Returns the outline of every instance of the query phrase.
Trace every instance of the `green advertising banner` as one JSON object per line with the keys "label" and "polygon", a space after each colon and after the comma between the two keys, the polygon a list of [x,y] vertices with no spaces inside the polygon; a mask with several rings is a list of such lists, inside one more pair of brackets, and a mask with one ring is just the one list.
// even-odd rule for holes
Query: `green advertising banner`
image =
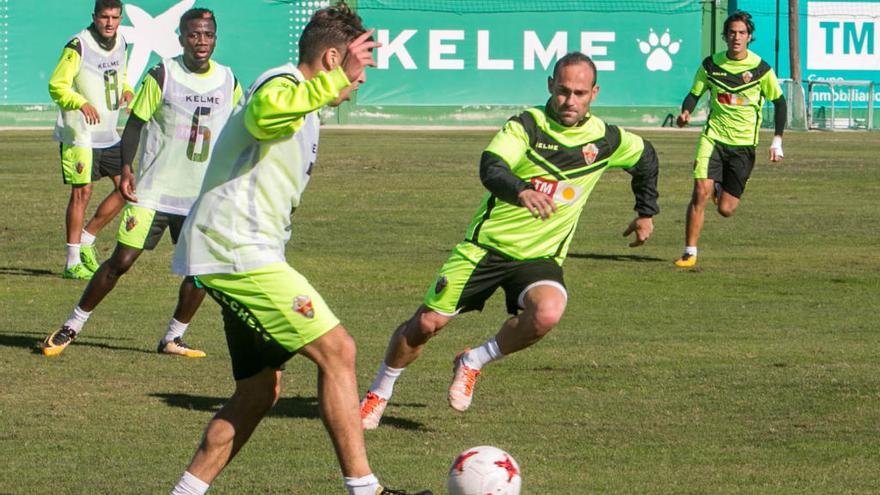
{"label": "green advertising banner", "polygon": [[600,90],[597,104],[619,106],[655,106],[678,105],[689,88],[695,71],[701,59],[701,14],[699,1],[678,2],[661,10],[646,4],[647,12],[630,12],[626,2],[547,2],[563,8],[602,6],[601,11],[565,10],[528,9],[524,12],[502,12],[498,2],[479,3],[460,3],[457,11],[436,11],[434,4],[425,2],[422,9],[407,10],[394,7],[413,6],[416,2],[360,1],[359,11],[367,26],[376,27],[376,36],[383,46],[376,51],[378,67],[369,72],[369,83],[361,88],[357,100],[359,105],[446,106],[479,105],[527,105],[542,101],[547,93],[546,79],[556,60],[569,51],[579,50],[591,56],[597,65]]}
{"label": "green advertising banner", "polygon": [[[131,84],[136,83],[145,72],[163,57],[170,57],[181,53],[177,30],[181,14],[194,6],[213,9],[218,25],[218,39],[214,59],[230,66],[245,87],[266,69],[296,59],[298,36],[313,10],[329,2],[240,1],[220,0],[123,0],[124,6],[120,31],[130,45],[128,79]],[[0,15],[6,26],[0,30],[0,68],[3,72],[1,104],[24,104],[49,103],[48,80],[67,42],[77,33],[90,25],[94,0],[3,0],[0,4]]]}

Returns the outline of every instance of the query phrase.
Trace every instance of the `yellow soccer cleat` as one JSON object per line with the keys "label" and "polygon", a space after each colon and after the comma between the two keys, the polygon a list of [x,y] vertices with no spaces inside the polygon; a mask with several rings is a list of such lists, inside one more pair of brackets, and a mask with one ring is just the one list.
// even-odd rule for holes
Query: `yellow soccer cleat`
{"label": "yellow soccer cleat", "polygon": [[683,268],[690,268],[695,266],[697,261],[697,255],[683,254],[681,258],[677,259],[674,263],[676,267]]}
{"label": "yellow soccer cleat", "polygon": [[100,266],[97,257],[97,250],[94,245],[88,246],[82,245],[80,252],[80,256],[81,264],[85,266],[88,270],[92,272],[96,272]]}
{"label": "yellow soccer cleat", "polygon": [[90,270],[82,263],[78,263],[68,268],[65,268],[61,277],[65,279],[82,280],[89,280],[93,277],[94,273]]}
{"label": "yellow soccer cleat", "polygon": [[206,353],[200,350],[192,348],[187,344],[182,341],[180,337],[177,337],[168,343],[164,339],[160,340],[157,350],[158,353],[163,354],[177,355],[190,358],[201,358],[206,357]]}
{"label": "yellow soccer cleat", "polygon": [[49,357],[56,356],[62,353],[67,346],[76,339],[77,334],[74,330],[67,326],[63,326],[51,334],[43,341],[41,349],[43,355]]}

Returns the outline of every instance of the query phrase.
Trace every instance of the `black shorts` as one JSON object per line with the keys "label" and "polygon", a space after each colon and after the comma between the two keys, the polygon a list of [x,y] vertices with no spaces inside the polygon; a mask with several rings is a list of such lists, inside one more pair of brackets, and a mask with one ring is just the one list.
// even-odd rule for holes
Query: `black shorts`
{"label": "black shorts", "polygon": [[547,258],[528,260],[513,260],[495,252],[489,251],[465,241],[458,245],[442,268],[436,282],[429,288],[424,301],[425,306],[442,314],[451,315],[458,313],[484,309],[486,302],[500,286],[505,292],[506,310],[514,316],[522,309],[522,298],[527,290],[535,284],[542,283],[555,285],[565,292],[562,268],[555,260]]}
{"label": "black shorts", "polygon": [[224,329],[232,365],[233,378],[237,381],[254,376],[267,368],[278,370],[284,370],[284,363],[296,354],[286,349],[269,335],[247,307],[221,291],[205,286],[206,291],[221,305],[224,324]]}
{"label": "black shorts", "polygon": [[721,184],[721,188],[730,195],[740,198],[743,193],[748,180],[755,164],[756,150],[755,146],[732,146],[716,142],[708,163],[708,177]]}
{"label": "black shorts", "polygon": [[170,231],[172,242],[176,245],[186,216],[167,213],[140,206],[134,203],[127,203],[122,212],[122,217],[117,235],[117,241],[122,244],[136,249],[147,250],[153,250],[159,243],[166,229]]}

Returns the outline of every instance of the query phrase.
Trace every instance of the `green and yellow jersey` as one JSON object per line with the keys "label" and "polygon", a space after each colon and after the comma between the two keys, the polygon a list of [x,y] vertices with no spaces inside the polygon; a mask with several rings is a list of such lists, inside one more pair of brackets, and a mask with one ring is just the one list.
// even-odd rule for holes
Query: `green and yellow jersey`
{"label": "green and yellow jersey", "polygon": [[242,95],[242,90],[230,68],[211,60],[205,73],[194,73],[185,66],[182,56],[165,60],[149,72],[131,106],[132,116],[146,122],[141,132],[140,143],[141,154],[137,176],[138,205],[170,214],[187,215],[199,192],[216,140]]}
{"label": "green and yellow jersey", "polygon": [[285,261],[285,245],[291,236],[291,214],[301,203],[303,193],[310,180],[317,154],[319,131],[318,109],[336,99],[350,83],[342,69],[319,73],[309,80],[293,65],[288,64],[263,73],[248,91],[244,107],[235,110],[217,143],[206,173],[199,198],[193,206],[182,230],[173,265],[175,273],[190,275],[248,272],[273,263]]}
{"label": "green and yellow jersey", "polygon": [[[488,191],[467,229],[466,241],[516,260],[554,258],[561,264],[566,255],[582,211],[590,194],[604,172],[610,168],[623,168],[633,175],[633,190],[636,194],[636,210],[640,215],[651,216],[658,212],[656,186],[658,163],[652,146],[640,137],[589,115],[579,125],[564,127],[548,116],[546,108],[535,107],[511,118],[492,140],[482,155],[481,177]],[[553,197],[558,211],[545,220],[533,217],[530,211],[518,204],[517,194],[525,188],[532,188]]]}
{"label": "green and yellow jersey", "polygon": [[716,142],[736,146],[757,146],[762,118],[761,112],[765,97],[773,102],[784,95],[773,69],[756,54],[750,51],[743,60],[733,60],[728,58],[726,52],[719,52],[705,59],[697,71],[690,92],[694,97],[698,98],[708,91],[710,95],[710,113],[703,130],[703,135]]}
{"label": "green and yellow jersey", "polygon": [[[86,147],[103,148],[115,145],[120,139],[117,129],[119,107],[123,93],[133,91],[126,81],[127,59],[126,51],[127,45],[121,34],[117,34],[108,44],[89,28],[79,33],[66,45],[49,81],[49,94],[60,109],[53,138],[63,143]],[[88,125],[79,109],[87,102],[95,107],[100,117],[100,123]]]}

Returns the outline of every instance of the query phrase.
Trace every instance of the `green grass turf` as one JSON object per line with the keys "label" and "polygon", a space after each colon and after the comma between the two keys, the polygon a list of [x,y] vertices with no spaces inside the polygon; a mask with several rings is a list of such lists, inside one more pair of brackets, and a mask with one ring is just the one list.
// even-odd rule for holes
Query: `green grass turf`
{"label": "green grass turf", "polygon": [[[772,166],[765,157],[768,135],[739,211],[730,219],[707,215],[698,270],[676,270],[671,263],[682,249],[684,211],[691,190],[690,168],[696,132],[644,132],[655,144],[661,158],[661,208],[653,238],[642,248],[630,249],[620,234],[633,215],[628,174],[608,171],[590,199],[565,266],[570,295],[568,311],[558,328],[537,346],[486,367],[470,411],[459,415],[445,404],[453,354],[492,335],[506,315],[497,295],[482,314],[467,314],[452,322],[399,381],[383,427],[366,433],[373,469],[388,485],[445,492],[445,473],[454,456],[465,447],[488,443],[509,450],[523,466],[524,494],[869,494],[880,487],[880,339],[876,317],[880,301],[880,259],[877,255],[880,133],[789,133],[784,163]],[[69,189],[60,182],[56,146],[45,131],[0,133],[0,281],[0,493],[107,494],[167,493],[189,461],[207,421],[230,394],[233,387],[217,304],[207,300],[186,337],[210,354],[206,360],[185,360],[153,354],[175,304],[177,280],[170,272],[171,243],[145,254],[94,314],[79,340],[56,360],[31,352],[40,339],[64,322],[85,284],[59,278],[64,256],[63,217]],[[361,391],[370,383],[391,331],[412,312],[451,248],[461,237],[482,193],[477,174],[478,158],[491,132],[394,132],[327,130],[305,203],[296,213],[288,260],[316,285],[351,332],[359,345],[358,375]],[[211,489],[216,494],[344,493],[330,444],[317,416],[314,366],[295,357],[286,369],[282,400]],[[98,236],[104,257],[114,244],[115,222]],[[95,188],[92,209],[110,188],[106,179]]]}

